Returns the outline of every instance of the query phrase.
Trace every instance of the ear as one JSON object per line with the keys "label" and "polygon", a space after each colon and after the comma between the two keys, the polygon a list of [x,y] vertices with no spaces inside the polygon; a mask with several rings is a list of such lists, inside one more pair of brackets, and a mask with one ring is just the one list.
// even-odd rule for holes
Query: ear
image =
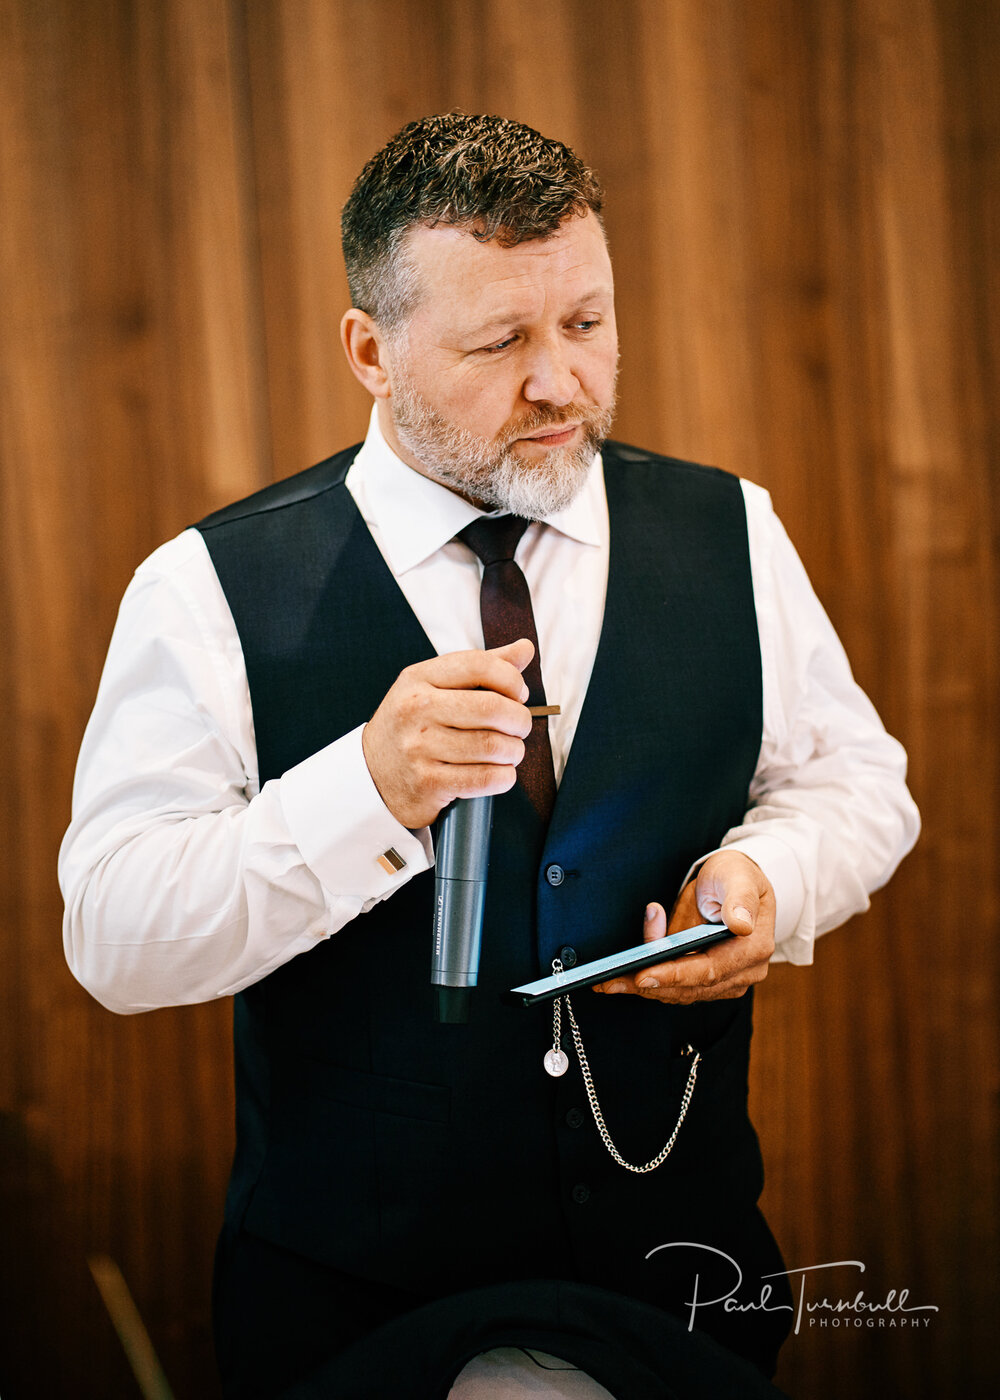
{"label": "ear", "polygon": [[350,367],[362,386],[376,399],[388,399],[391,394],[391,389],[385,339],[373,319],[365,312],[357,308],[352,308],[343,315],[340,328],[342,344]]}

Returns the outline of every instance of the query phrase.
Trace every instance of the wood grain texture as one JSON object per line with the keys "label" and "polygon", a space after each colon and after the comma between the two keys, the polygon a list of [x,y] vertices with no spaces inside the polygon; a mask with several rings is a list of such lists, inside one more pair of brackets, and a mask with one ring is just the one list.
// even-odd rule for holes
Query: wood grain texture
{"label": "wood grain texture", "polygon": [[156,544],[211,508],[318,459],[363,434],[368,408],[342,358],[336,328],[348,300],[339,251],[339,209],[361,164],[405,121],[437,109],[501,111],[575,144],[605,177],[623,346],[619,436],[743,473],[769,487],[866,688],[907,751],[926,830],[918,850],[868,915],[821,942],[814,970],[775,968],[759,999],[752,1095],[769,1173],[764,1205],[791,1267],[861,1259],[809,1284],[808,1299],[910,1289],[910,1303],[937,1305],[925,1329],[820,1326],[812,1313],[785,1348],[778,1380],[795,1396],[979,1396],[996,1386],[997,1222],[998,665],[997,392],[1000,5],[956,0],[461,0],[0,0],[0,420],[2,701],[8,721],[4,838],[0,843],[0,1391],[5,1397],[130,1395],[133,1383],[86,1267],[88,1254],[108,1254],[121,1266],[179,1400],[214,1394],[208,1330],[208,1275],[232,1140],[227,1008],[211,1005],[118,1020],[88,1000],[63,965],[54,857],[68,817],[73,766],[119,599],[132,569]]}

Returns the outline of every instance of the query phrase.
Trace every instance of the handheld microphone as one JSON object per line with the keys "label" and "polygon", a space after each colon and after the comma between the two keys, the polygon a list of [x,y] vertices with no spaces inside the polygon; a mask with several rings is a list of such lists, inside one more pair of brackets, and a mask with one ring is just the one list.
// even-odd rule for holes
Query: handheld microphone
{"label": "handheld microphone", "polygon": [[439,821],[436,866],[431,984],[437,989],[437,1018],[440,1023],[464,1024],[469,1020],[469,989],[477,985],[492,819],[493,796],[454,800],[444,811]]}

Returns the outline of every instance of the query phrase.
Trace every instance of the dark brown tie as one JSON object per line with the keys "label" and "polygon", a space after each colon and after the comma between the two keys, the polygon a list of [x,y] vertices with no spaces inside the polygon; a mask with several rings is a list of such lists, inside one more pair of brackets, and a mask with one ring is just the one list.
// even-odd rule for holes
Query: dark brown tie
{"label": "dark brown tie", "polygon": [[[530,692],[527,705],[544,706],[546,702],[541,673],[538,641],[528,585],[521,568],[513,561],[516,547],[529,523],[525,518],[509,515],[479,518],[456,536],[469,546],[484,564],[480,601],[485,647],[489,649],[502,646],[526,636],[535,647],[534,658],[522,674]],[[555,798],[556,784],[546,716],[535,717],[525,745],[525,756],[518,768],[518,779],[544,822],[548,821]]]}

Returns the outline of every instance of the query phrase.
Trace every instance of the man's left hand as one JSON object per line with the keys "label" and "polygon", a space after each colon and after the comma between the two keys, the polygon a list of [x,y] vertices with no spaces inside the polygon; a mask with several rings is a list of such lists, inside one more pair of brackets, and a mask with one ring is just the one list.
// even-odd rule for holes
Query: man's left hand
{"label": "man's left hand", "polygon": [[749,987],[765,979],[774,949],[775,897],[770,883],[758,866],[740,851],[721,851],[710,856],[678,897],[668,924],[665,910],[658,903],[649,904],[642,934],[646,943],[704,922],[724,922],[736,937],[697,953],[692,953],[597,986],[594,990],[605,993],[630,993],[671,1004],[688,1004],[698,1001],[741,997]]}

